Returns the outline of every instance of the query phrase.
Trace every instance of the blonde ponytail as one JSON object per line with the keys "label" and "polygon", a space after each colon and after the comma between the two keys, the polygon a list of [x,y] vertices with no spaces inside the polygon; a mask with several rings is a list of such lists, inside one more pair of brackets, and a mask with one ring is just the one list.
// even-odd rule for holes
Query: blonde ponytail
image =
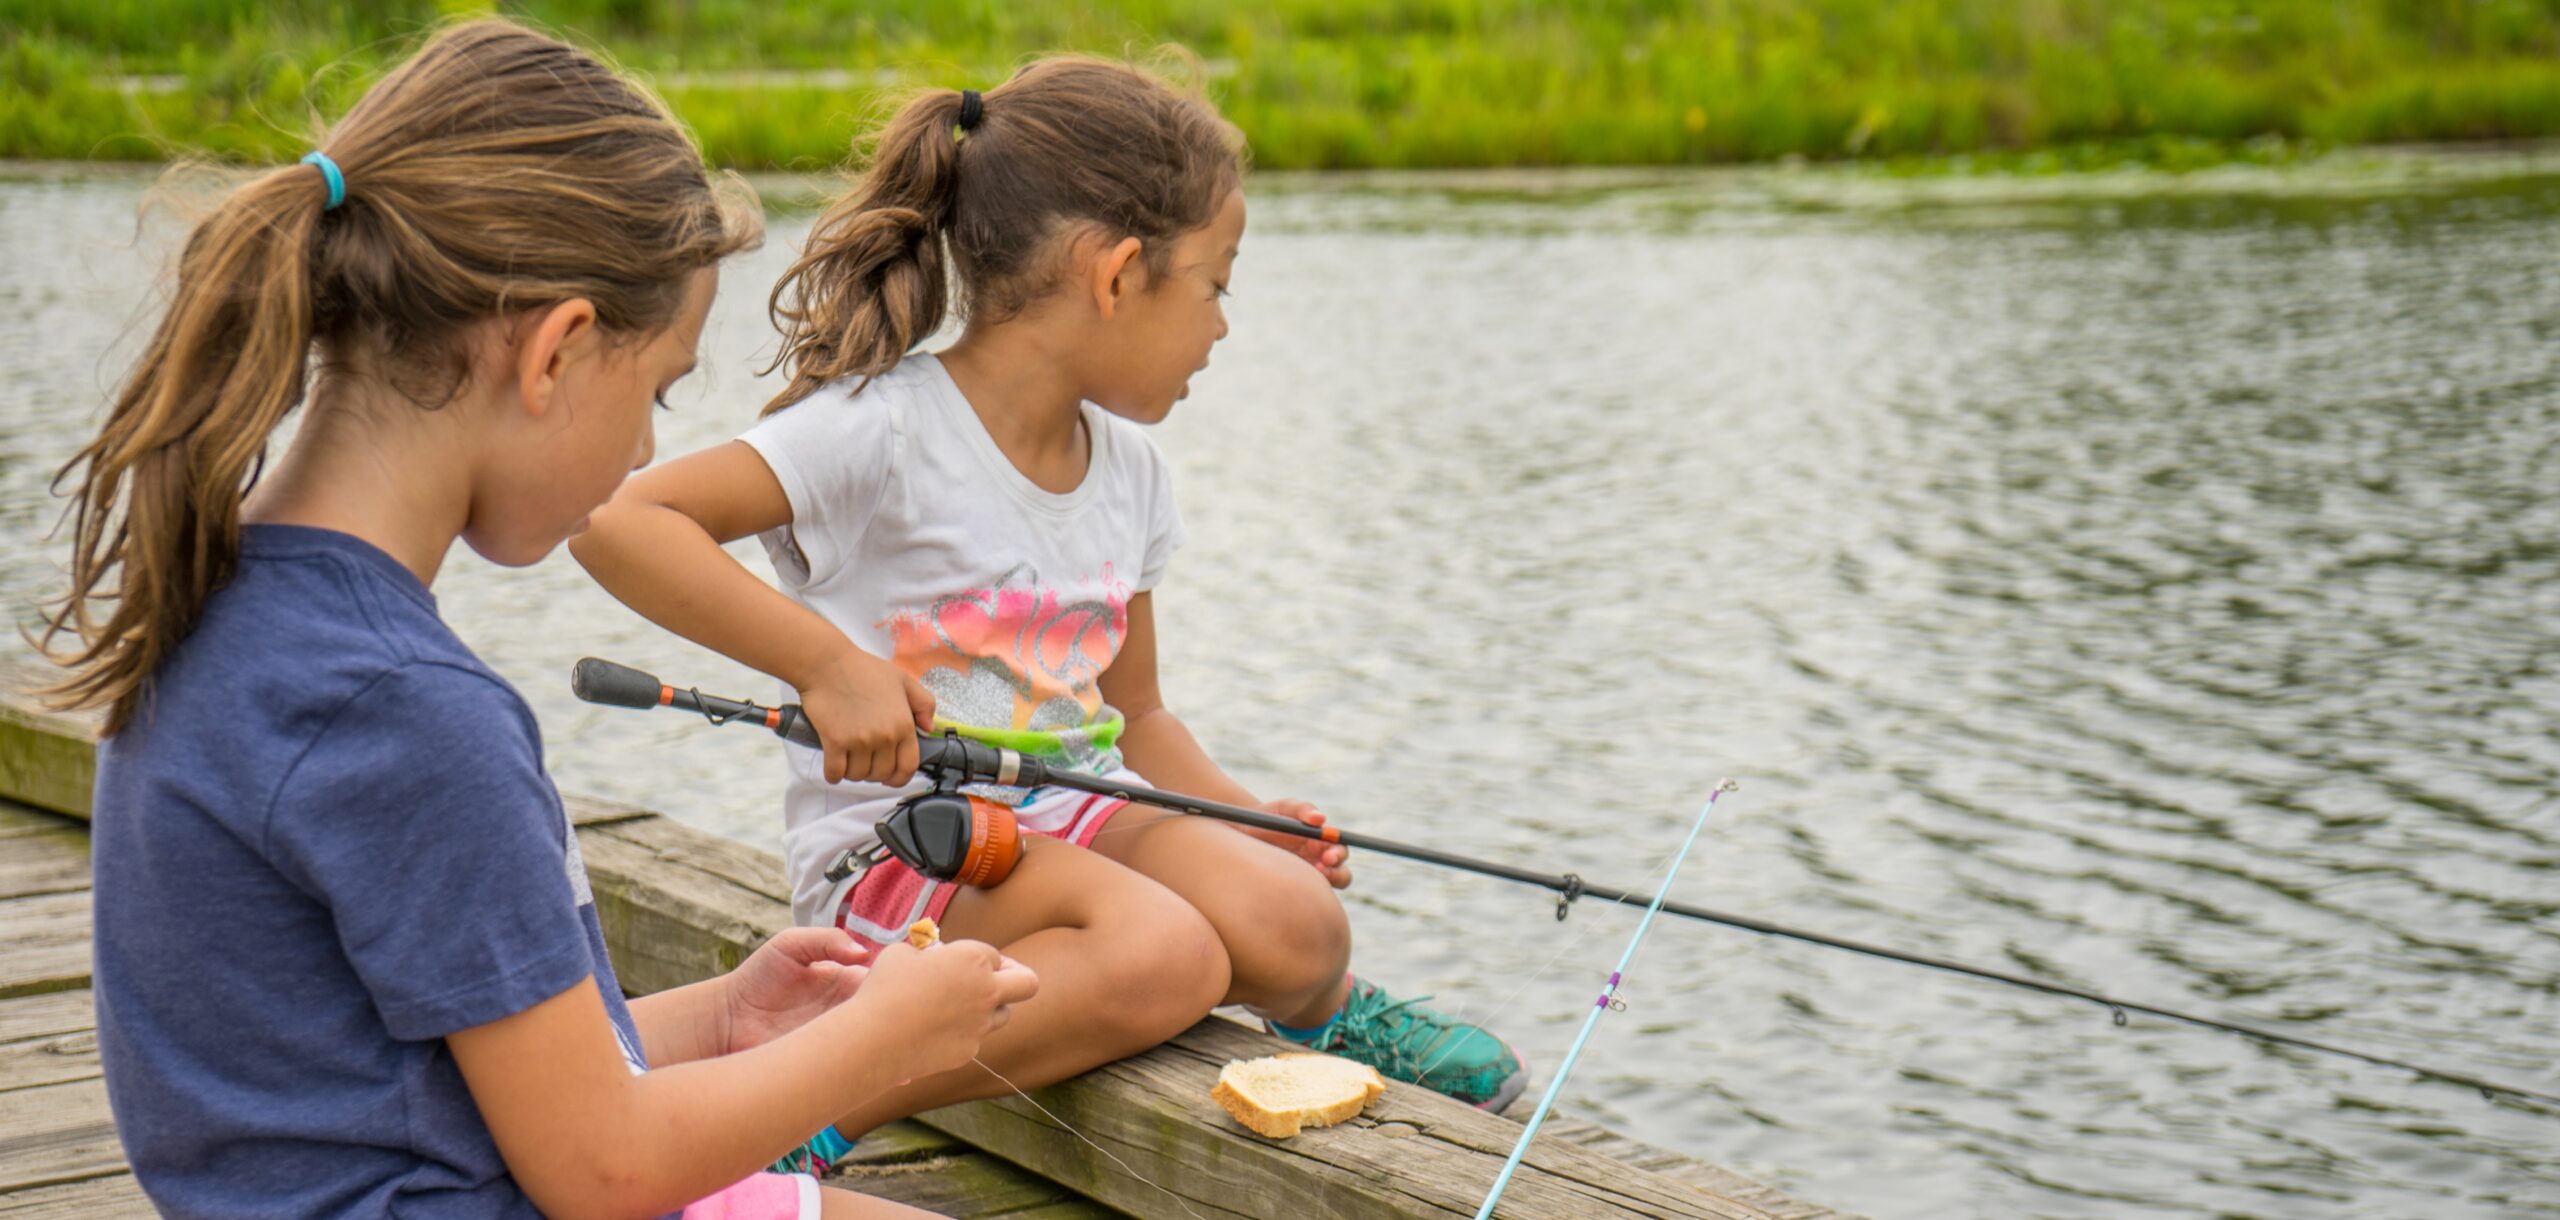
{"label": "blonde ponytail", "polygon": [[[466,330],[484,318],[579,297],[593,302],[604,327],[643,334],[674,317],[687,275],[759,240],[761,216],[743,187],[714,185],[690,139],[649,96],[587,53],[505,21],[479,20],[448,28],[373,87],[324,143],[342,179],[311,163],[271,171],[242,186],[192,232],[178,263],[174,296],[100,431],[56,476],[73,498],[71,588],[48,614],[37,643],[72,673],[48,693],[66,707],[107,706],[110,733],[130,722],[153,674],[187,636],[239,560],[241,504],[277,427],[303,400],[314,353],[392,378],[424,407],[439,405],[467,376]],[[52,646],[67,633],[79,645],[58,655]]]}
{"label": "blonde ponytail", "polygon": [[[116,706],[110,729],[121,727],[133,693],[192,627],[210,593],[227,578],[238,553],[240,502],[274,430],[303,397],[313,326],[310,265],[328,188],[312,166],[270,171],[229,198],[191,234],[179,263],[173,300],[100,432],[64,469],[64,478],[76,472],[70,595],[43,635],[46,643],[67,630],[84,642],[67,660],[76,670],[55,692],[68,704]],[[94,611],[101,601],[111,607],[101,622]]]}

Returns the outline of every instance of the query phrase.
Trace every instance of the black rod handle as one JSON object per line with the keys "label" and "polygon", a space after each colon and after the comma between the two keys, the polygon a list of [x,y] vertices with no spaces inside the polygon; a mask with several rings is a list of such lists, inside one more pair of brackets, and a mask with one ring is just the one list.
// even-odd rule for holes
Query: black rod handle
{"label": "black rod handle", "polygon": [[573,668],[571,686],[576,697],[582,700],[608,706],[645,709],[661,706],[663,693],[667,688],[655,676],[625,665],[589,656],[577,662]]}
{"label": "black rod handle", "polygon": [[662,706],[699,713],[714,724],[753,723],[796,743],[818,749],[820,738],[803,710],[794,703],[769,708],[749,701],[733,700],[667,685],[655,676],[635,668],[591,656],[577,662],[572,671],[572,692],[581,700],[608,706],[649,709]]}

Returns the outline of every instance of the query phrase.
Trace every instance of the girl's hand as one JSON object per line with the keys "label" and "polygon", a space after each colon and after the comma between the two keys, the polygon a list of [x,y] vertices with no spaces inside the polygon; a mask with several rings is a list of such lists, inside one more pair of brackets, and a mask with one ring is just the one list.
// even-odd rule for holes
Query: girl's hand
{"label": "girl's hand", "polygon": [[888,1029],[899,1052],[902,1083],[970,1064],[985,1039],[1007,1022],[1011,1005],[1029,1000],[1039,988],[1034,972],[983,942],[953,940],[919,951],[901,942],[877,952],[856,1006]]}
{"label": "girl's hand", "polygon": [[921,684],[889,663],[847,643],[814,677],[793,683],[801,695],[803,709],[821,738],[825,781],[866,780],[896,787],[907,783],[920,761],[916,734],[932,730],[935,700]]}
{"label": "girl's hand", "polygon": [[780,932],[757,948],[743,963],[723,978],[721,1017],[723,1054],[745,1050],[777,1038],[853,996],[863,984],[870,951],[844,931],[829,927],[794,927]]}
{"label": "girl's hand", "polygon": [[[1291,852],[1319,871],[1335,889],[1349,886],[1352,876],[1347,860],[1348,849],[1340,844],[1271,832],[1248,830],[1246,832]],[[1309,802],[1293,799],[1281,799],[1265,803],[1261,808],[1267,812],[1293,818],[1311,827],[1322,827],[1326,817]]]}

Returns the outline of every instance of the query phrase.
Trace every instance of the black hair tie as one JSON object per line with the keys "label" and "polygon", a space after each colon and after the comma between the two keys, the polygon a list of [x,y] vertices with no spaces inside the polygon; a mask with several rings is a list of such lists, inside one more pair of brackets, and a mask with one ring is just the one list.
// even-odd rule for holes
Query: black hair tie
{"label": "black hair tie", "polygon": [[964,133],[974,130],[983,120],[983,99],[977,90],[962,89],[961,94],[961,103],[957,124],[960,131]]}

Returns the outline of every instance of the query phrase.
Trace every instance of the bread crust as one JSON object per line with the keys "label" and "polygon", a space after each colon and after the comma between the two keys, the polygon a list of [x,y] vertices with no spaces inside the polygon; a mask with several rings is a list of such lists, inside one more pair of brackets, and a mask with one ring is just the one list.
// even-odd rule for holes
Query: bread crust
{"label": "bread crust", "polygon": [[[1240,1124],[1270,1139],[1290,1138],[1306,1128],[1332,1126],[1355,1116],[1385,1091],[1385,1083],[1375,1070],[1337,1057],[1311,1053],[1293,1053],[1261,1059],[1230,1062],[1222,1070],[1210,1098]],[[1340,1097],[1310,1105],[1277,1110],[1252,1095],[1252,1076],[1261,1071],[1286,1070],[1291,1061],[1312,1061],[1330,1074],[1339,1075],[1348,1088]],[[1356,1072],[1343,1072],[1344,1067],[1357,1068]]]}

